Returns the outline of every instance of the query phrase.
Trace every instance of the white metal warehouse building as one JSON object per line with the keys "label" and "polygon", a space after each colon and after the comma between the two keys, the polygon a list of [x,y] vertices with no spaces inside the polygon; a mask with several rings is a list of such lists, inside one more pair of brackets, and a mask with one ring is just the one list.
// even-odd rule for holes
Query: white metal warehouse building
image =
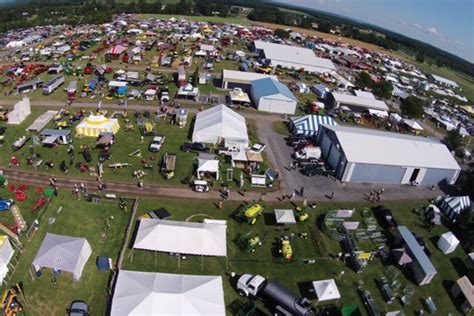
{"label": "white metal warehouse building", "polygon": [[321,151],[328,164],[336,171],[336,177],[345,182],[379,183],[392,184],[408,184],[414,182],[427,185],[437,184],[445,181],[450,184],[454,184],[458,177],[461,169],[456,161],[445,145],[434,139],[403,134],[384,132],[370,129],[342,126],[336,126],[322,125],[319,130],[317,138],[318,143],[321,147]]}
{"label": "white metal warehouse building", "polygon": [[268,78],[252,81],[251,93],[252,99],[256,107],[260,111],[282,114],[294,114],[297,106],[298,100],[288,88],[287,86],[278,81]]}
{"label": "white metal warehouse building", "polygon": [[254,41],[253,45],[256,53],[262,57],[270,60],[273,67],[279,67],[298,70],[303,68],[306,71],[312,73],[330,73],[336,71],[336,68],[330,59],[328,59],[317,57],[311,49],[268,42],[260,41]]}

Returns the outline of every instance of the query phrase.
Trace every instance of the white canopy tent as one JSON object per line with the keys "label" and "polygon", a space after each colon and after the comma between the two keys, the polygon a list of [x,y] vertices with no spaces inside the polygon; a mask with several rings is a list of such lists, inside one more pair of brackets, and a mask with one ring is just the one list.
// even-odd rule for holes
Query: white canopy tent
{"label": "white canopy tent", "polygon": [[197,176],[198,179],[202,179],[201,178],[204,173],[208,173],[215,174],[216,181],[217,180],[219,180],[219,160],[211,159],[198,159]]}
{"label": "white canopy tent", "polygon": [[1,235],[3,236],[0,236],[0,285],[3,284],[3,281],[7,274],[9,270],[9,269],[8,265],[14,254],[14,250],[8,238],[9,237],[5,235]]}
{"label": "white canopy tent", "polygon": [[186,275],[120,270],[118,275],[111,306],[111,315],[215,315],[225,315],[225,306],[222,281],[222,277],[218,276],[208,276]]}
{"label": "white canopy tent", "polygon": [[244,117],[224,105],[219,105],[197,114],[192,139],[193,142],[218,143],[227,138],[238,139],[247,147],[249,142],[246,123]]}
{"label": "white canopy tent", "polygon": [[275,209],[274,211],[277,224],[292,224],[296,223],[296,220],[294,215],[293,210],[289,209]]}
{"label": "white canopy tent", "polygon": [[341,296],[338,289],[334,279],[329,279],[327,280],[313,281],[312,283],[318,299],[318,303],[320,301],[337,300],[340,299]]}
{"label": "white canopy tent", "polygon": [[80,279],[83,269],[92,252],[89,242],[84,238],[73,237],[47,233],[39,249],[35,258],[32,263],[36,271],[39,271],[43,267],[70,272],[71,272],[76,280]]}
{"label": "white canopy tent", "polygon": [[152,219],[141,219],[133,248],[138,249],[194,255],[217,256],[227,256],[226,224],[208,223],[199,223]]}
{"label": "white canopy tent", "polygon": [[460,242],[452,232],[448,232],[444,234],[443,234],[438,241],[437,245],[440,250],[445,254],[448,254],[454,252]]}
{"label": "white canopy tent", "polygon": [[8,120],[8,124],[13,125],[18,125],[22,123],[31,113],[30,99],[26,97],[23,97],[23,99],[17,102],[14,106],[12,111],[7,114]]}

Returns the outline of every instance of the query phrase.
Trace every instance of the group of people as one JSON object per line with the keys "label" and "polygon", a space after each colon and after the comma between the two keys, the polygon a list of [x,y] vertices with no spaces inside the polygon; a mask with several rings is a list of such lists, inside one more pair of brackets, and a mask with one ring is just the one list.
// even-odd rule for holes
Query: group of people
{"label": "group of people", "polygon": [[81,194],[81,193],[86,194],[87,192],[87,190],[85,184],[81,182],[79,185],[75,184],[73,185],[72,194],[75,195],[78,200],[80,200]]}
{"label": "group of people", "polygon": [[378,202],[382,199],[382,195],[384,191],[384,190],[383,186],[380,190],[371,190],[367,198],[368,201],[373,203]]}

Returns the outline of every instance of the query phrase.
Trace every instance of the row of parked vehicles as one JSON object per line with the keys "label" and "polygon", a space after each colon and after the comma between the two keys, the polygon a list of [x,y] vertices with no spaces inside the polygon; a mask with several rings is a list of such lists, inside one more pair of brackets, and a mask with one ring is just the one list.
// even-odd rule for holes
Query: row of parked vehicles
{"label": "row of parked vehicles", "polygon": [[334,171],[326,165],[322,158],[322,153],[320,147],[316,146],[313,140],[303,136],[297,135],[295,136],[291,136],[286,139],[288,145],[294,147],[294,152],[292,156],[294,160],[293,164],[298,167],[301,173],[307,176],[334,176]]}

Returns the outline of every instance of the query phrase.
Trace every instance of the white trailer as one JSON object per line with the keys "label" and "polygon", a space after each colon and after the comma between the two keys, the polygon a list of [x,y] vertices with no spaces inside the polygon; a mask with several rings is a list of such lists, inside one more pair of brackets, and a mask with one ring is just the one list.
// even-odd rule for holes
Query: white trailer
{"label": "white trailer", "polygon": [[43,87],[43,95],[48,95],[50,94],[56,89],[63,84],[65,80],[64,76],[58,76],[51,80],[45,85]]}

